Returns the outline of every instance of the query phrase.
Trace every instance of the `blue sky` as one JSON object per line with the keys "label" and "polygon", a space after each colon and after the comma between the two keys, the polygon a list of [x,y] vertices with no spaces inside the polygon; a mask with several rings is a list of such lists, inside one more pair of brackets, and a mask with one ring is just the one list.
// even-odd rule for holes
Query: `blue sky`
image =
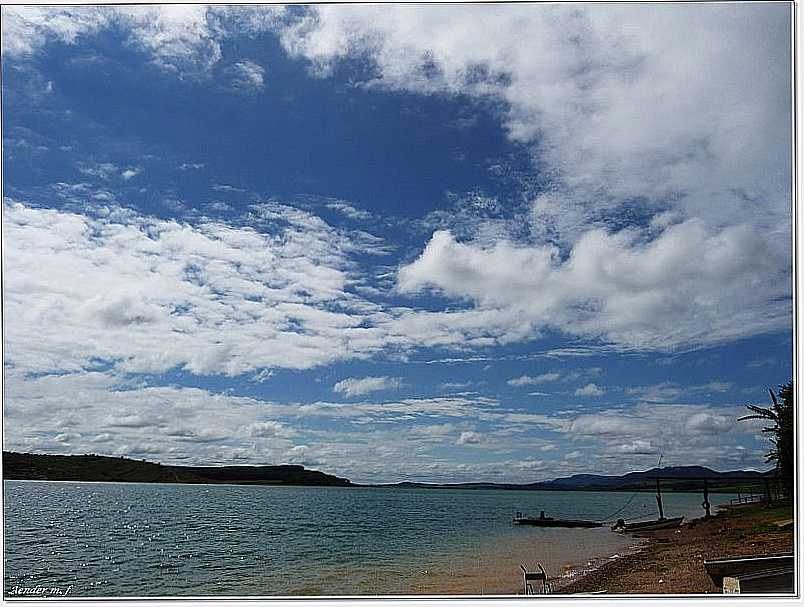
{"label": "blue sky", "polygon": [[3,7],[3,109],[5,374],[4,449],[57,453],[103,453],[176,463],[300,463],[361,481],[530,481],[581,472],[619,473],[653,466],[662,452],[665,464],[764,469],[767,443],[751,422],[735,422],[747,402],[767,402],[767,389],[792,377],[790,94],[789,6],[775,5],[494,6],[167,7]]}

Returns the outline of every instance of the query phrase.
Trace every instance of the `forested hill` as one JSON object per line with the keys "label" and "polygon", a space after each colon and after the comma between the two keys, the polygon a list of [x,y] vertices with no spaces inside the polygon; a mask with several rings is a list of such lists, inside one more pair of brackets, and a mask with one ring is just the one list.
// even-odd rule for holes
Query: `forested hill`
{"label": "forested hill", "polygon": [[55,455],[3,452],[3,479],[8,480],[32,480],[116,482],[258,484],[326,486],[351,486],[350,480],[314,470],[309,470],[299,465],[201,467],[185,466],[172,466],[139,460],[93,455]]}

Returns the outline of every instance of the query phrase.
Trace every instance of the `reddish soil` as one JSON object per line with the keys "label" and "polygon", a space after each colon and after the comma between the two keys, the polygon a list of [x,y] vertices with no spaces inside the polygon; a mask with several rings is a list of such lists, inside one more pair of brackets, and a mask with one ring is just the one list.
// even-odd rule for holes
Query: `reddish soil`
{"label": "reddish soil", "polygon": [[792,508],[788,505],[770,508],[752,507],[738,511],[723,512],[708,520],[693,520],[678,529],[643,534],[648,544],[641,550],[608,563],[556,591],[563,593],[584,593],[604,591],[608,594],[697,594],[722,592],[707,575],[703,564],[704,560],[737,556],[753,556],[794,550],[793,531],[781,531],[775,523],[792,518]]}

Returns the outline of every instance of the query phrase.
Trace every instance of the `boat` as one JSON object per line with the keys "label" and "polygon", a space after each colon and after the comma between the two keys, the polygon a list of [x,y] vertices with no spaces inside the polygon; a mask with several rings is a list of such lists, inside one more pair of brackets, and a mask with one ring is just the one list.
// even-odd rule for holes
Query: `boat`
{"label": "boat", "polygon": [[721,559],[705,560],[704,566],[709,576],[718,587],[722,586],[724,577],[737,578],[762,572],[778,572],[794,568],[794,555],[791,551],[782,553],[776,553],[760,556],[739,556]]}
{"label": "boat", "polygon": [[743,574],[732,577],[728,576],[723,578],[723,594],[781,594],[794,592],[794,567],[792,566]]}
{"label": "boat", "polygon": [[659,518],[654,520],[628,523],[622,519],[618,519],[616,523],[611,528],[612,531],[621,532],[646,532],[678,528],[682,523],[685,517],[665,518],[664,513],[658,471],[661,465],[661,456],[657,467],[656,486],[656,499],[658,508]]}
{"label": "boat", "polygon": [[673,529],[678,527],[683,523],[684,516],[672,518],[660,518],[655,520],[639,522],[627,523],[623,519],[619,519],[611,529],[612,531],[625,532],[639,532],[656,531],[668,529]]}
{"label": "boat", "polygon": [[539,517],[524,517],[521,512],[517,512],[512,523],[519,525],[527,525],[543,527],[585,528],[599,527],[603,526],[603,522],[585,520],[569,519],[564,519],[549,517],[545,516],[545,512],[542,510]]}

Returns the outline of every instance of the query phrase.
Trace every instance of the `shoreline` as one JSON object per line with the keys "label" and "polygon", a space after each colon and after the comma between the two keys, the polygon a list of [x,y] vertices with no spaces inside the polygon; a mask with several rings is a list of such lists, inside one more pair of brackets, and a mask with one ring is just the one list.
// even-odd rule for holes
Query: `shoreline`
{"label": "shoreline", "polygon": [[792,518],[792,507],[788,504],[767,508],[760,506],[748,507],[741,511],[722,510],[707,520],[703,517],[690,520],[677,529],[632,535],[639,540],[634,551],[603,562],[564,584],[561,577],[554,580],[554,594],[570,595],[602,592],[606,594],[718,594],[722,592],[708,576],[703,565],[704,560],[734,556],[751,556],[792,551],[794,546],[793,530],[779,530],[777,523]]}

